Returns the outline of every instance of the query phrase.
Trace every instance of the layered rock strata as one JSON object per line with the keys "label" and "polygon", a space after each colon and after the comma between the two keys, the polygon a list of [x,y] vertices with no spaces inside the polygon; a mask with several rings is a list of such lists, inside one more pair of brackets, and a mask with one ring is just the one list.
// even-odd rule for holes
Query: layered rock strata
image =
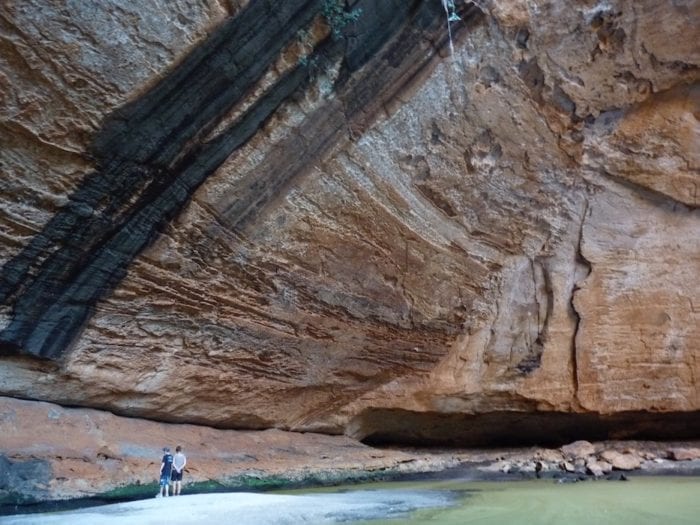
{"label": "layered rock strata", "polygon": [[[371,479],[392,479],[446,471],[441,475],[474,479],[521,479],[546,477],[572,481],[610,474],[612,470],[641,469],[650,474],[692,474],[700,471],[700,450],[698,442],[637,442],[625,441],[590,443],[578,441],[557,449],[527,448],[449,449],[376,449],[343,436],[288,432],[272,429],[264,431],[221,430],[187,424],[177,425],[121,417],[93,409],[66,408],[53,404],[0,397],[0,429],[4,438],[0,442],[0,515],[31,509],[33,503],[51,500],[99,497],[102,501],[151,497],[156,493],[162,446],[180,444],[188,457],[184,481],[184,494],[221,489],[231,490],[288,487],[296,485],[346,483]],[[40,442],[26,439],[38,428],[46,430]]]}
{"label": "layered rock strata", "polygon": [[488,441],[512,435],[510,417],[569,436],[576,427],[648,437],[698,432],[700,221],[698,216],[699,54],[695,45],[700,9],[696,2],[503,2],[455,3],[461,20],[451,26],[455,54],[449,57],[443,5],[438,1],[346,2],[314,1],[215,3],[194,10],[185,2],[169,2],[155,7],[113,0],[97,7],[75,6],[79,13],[44,11],[40,1],[0,7],[1,81],[6,87],[0,117],[2,136],[2,314],[0,392],[7,395],[103,408],[127,415],[234,428],[279,428],[344,433],[367,439],[457,442],[480,436],[468,430],[480,416],[489,424]]}

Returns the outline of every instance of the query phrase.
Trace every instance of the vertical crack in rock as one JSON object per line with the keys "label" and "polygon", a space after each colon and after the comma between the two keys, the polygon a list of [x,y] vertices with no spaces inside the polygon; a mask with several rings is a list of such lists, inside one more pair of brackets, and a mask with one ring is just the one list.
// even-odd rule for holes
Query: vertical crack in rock
{"label": "vertical crack in rock", "polygon": [[540,367],[544,346],[547,341],[550,321],[553,310],[554,298],[549,270],[543,262],[547,258],[540,256],[530,260],[530,267],[533,284],[533,303],[536,308],[537,319],[536,338],[532,340],[530,326],[528,322],[528,354],[515,367],[521,372],[527,374],[532,372]]}
{"label": "vertical crack in rock", "polygon": [[[572,381],[574,388],[574,398],[578,399],[579,384],[578,381],[578,358],[577,337],[580,329],[581,317],[580,313],[576,310],[575,301],[575,297],[576,293],[579,288],[579,283],[586,279],[592,270],[592,265],[583,254],[582,246],[584,231],[585,220],[589,212],[589,204],[588,199],[585,199],[580,222],[574,266],[574,283],[569,303],[570,310],[576,321],[571,340],[572,364]],[[579,279],[578,274],[580,269],[584,269],[585,273]]]}
{"label": "vertical crack in rock", "polygon": [[[294,161],[281,165],[279,159],[266,159],[258,175],[242,180],[241,196],[224,215],[229,227],[242,225],[283,190],[286,184],[343,137],[348,126],[362,132],[390,99],[425,66],[445,39],[440,3],[423,0],[385,2],[391,6],[361,0],[352,6],[363,16],[342,31],[348,39],[330,39],[319,46],[311,60],[287,73],[237,120],[208,143],[201,142],[262,77],[286,44],[322,11],[323,0],[253,1],[239,16],[229,20],[146,95],[120,109],[107,119],[91,146],[97,167],[71,196],[68,204],[0,271],[0,302],[12,306],[12,320],[0,335],[0,353],[23,353],[45,358],[59,358],[73,342],[98,301],[111,292],[125,276],[130,263],[179,212],[199,186],[238,148],[245,144],[286,99],[308,85],[312,66],[344,53],[343,69],[335,87],[337,98],[305,120],[302,132],[310,131],[305,147]],[[374,59],[374,67],[362,67]]]}

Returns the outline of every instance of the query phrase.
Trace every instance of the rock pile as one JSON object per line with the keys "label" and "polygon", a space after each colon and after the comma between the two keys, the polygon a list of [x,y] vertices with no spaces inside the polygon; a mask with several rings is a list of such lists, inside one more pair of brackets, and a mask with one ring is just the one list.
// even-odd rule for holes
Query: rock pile
{"label": "rock pile", "polygon": [[604,478],[614,480],[627,480],[623,472],[640,471],[655,474],[670,474],[689,471],[700,466],[700,449],[695,447],[675,447],[665,448],[661,445],[648,442],[603,442],[594,444],[584,440],[579,440],[555,449],[538,449],[530,454],[519,454],[509,458],[501,458],[480,470],[487,472],[510,476],[518,474],[524,477],[536,477],[557,478],[573,481]]}

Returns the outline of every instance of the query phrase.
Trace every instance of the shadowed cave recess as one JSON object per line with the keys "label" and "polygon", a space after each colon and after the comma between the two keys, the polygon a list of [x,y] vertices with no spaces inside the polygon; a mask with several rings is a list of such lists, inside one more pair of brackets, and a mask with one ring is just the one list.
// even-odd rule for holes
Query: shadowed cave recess
{"label": "shadowed cave recess", "polygon": [[[227,227],[235,232],[246,227],[303,172],[325,157],[337,143],[365,133],[401,90],[415,81],[449,48],[448,37],[456,40],[485,17],[475,4],[459,1],[449,36],[443,3],[436,0],[358,0],[338,3],[327,0],[257,0],[225,21],[149,91],[108,115],[89,147],[95,169],[83,179],[64,205],[0,271],[0,302],[9,310],[9,321],[0,333],[0,353],[5,356],[35,359],[59,368],[93,315],[97,304],[106,299],[121,284],[132,264],[181,213],[199,187],[235,152],[243,148],[287,100],[303,97],[318,71],[340,61],[340,69],[332,87],[334,98],[307,119],[303,131],[306,147],[298,158],[236,181],[238,198],[226,210]],[[547,412],[533,408],[523,411],[503,410],[474,415],[375,408],[363,410],[348,423],[347,434],[371,445],[444,445],[448,446],[557,445],[577,439],[688,439],[700,436],[700,411],[656,413],[629,410],[614,414]],[[289,44],[321,17],[325,18],[331,30],[295,67],[291,68],[231,122],[224,120],[251,92]],[[539,354],[523,358],[522,376],[539,369],[541,348]],[[522,77],[537,85],[543,74],[536,61]],[[269,422],[249,417],[250,427],[266,428]],[[241,428],[239,423],[204,424],[226,428]],[[119,407],[106,407],[120,414],[141,416]],[[442,207],[450,217],[456,214],[447,201]],[[170,420],[161,410],[153,419]],[[425,368],[439,359],[428,355]],[[500,145],[487,155],[501,156]],[[426,185],[425,194],[439,200]],[[527,35],[518,39],[524,49]]]}
{"label": "shadowed cave recess", "polygon": [[389,410],[375,409],[359,415],[350,425],[353,435],[369,445],[386,446],[407,444],[421,446],[516,446],[531,445],[555,447],[581,439],[594,441],[648,439],[652,440],[695,439],[700,433],[700,412],[677,414],[651,414],[643,412],[630,412],[607,415],[585,413],[579,414],[552,412],[518,412],[508,411],[471,415],[460,414],[418,413],[400,410]]}

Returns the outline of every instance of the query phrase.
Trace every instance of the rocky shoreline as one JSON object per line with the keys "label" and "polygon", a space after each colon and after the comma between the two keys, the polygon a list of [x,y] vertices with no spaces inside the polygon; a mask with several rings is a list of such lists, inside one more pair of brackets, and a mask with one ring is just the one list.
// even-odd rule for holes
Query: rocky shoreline
{"label": "rocky shoreline", "polygon": [[[557,483],[574,483],[588,481],[627,481],[636,476],[700,476],[700,461],[697,448],[673,448],[666,451],[674,450],[692,454],[694,459],[682,460],[667,458],[642,459],[638,467],[630,468],[619,468],[594,455],[587,458],[578,457],[571,461],[555,462],[559,449],[541,449],[533,454],[518,449],[489,451],[489,455],[505,453],[510,459],[493,458],[483,461],[468,460],[454,466],[444,467],[454,463],[455,459],[484,454],[477,451],[415,451],[415,458],[389,468],[368,469],[358,466],[347,469],[314,470],[304,469],[272,474],[263,471],[249,472],[225,479],[193,482],[187,485],[186,494],[201,494],[221,492],[264,492],[274,490],[309,488],[374,482],[452,480],[457,479],[475,481],[522,481],[536,479],[547,479]],[[156,482],[138,483],[120,486],[102,493],[90,496],[41,500],[14,493],[6,494],[4,486],[0,505],[0,515],[72,510],[85,507],[150,498],[157,489]],[[591,443],[592,446],[606,445],[601,457],[614,457],[619,465],[619,458],[632,463],[636,452],[619,452],[615,449],[625,449],[626,442]],[[664,450],[664,443],[651,442],[637,443],[647,449]],[[396,451],[387,451],[392,455]]]}
{"label": "rocky shoreline", "polygon": [[[406,451],[400,452],[415,457],[396,464],[392,467],[364,468],[360,465],[344,469],[315,470],[302,468],[274,474],[264,471],[251,471],[219,480],[197,481],[187,485],[186,494],[200,494],[222,492],[264,492],[272,490],[308,488],[374,482],[405,481],[421,481],[456,479],[475,481],[522,481],[536,479],[547,479],[557,483],[573,483],[587,481],[627,481],[636,476],[700,476],[700,450],[692,443],[635,442],[631,444],[623,441],[596,443],[581,441],[556,449],[518,449],[479,451],[472,450]],[[156,482],[138,483],[120,486],[96,495],[42,500],[38,500],[14,493],[11,498],[3,489],[3,497],[0,503],[0,515],[71,510],[91,506],[150,498],[157,489]],[[600,450],[589,455],[566,455],[567,447],[590,446]],[[490,459],[474,461],[474,457],[484,455]],[[386,450],[387,455],[394,456],[397,450]]]}
{"label": "rocky shoreline", "polygon": [[0,397],[0,514],[39,511],[145,498],[155,494],[161,447],[166,444],[182,443],[189,457],[184,489],[186,493],[224,491],[257,491],[378,481],[445,478],[483,480],[509,480],[546,478],[564,482],[601,479],[624,479],[628,473],[650,475],[700,475],[700,441],[655,442],[651,441],[579,441],[556,448],[378,448],[365,445],[347,437],[276,430],[254,431],[221,430],[193,425],[175,425],[122,417],[101,411],[63,407],[47,403]]}
{"label": "rocky shoreline", "polygon": [[[544,448],[534,447],[525,449],[491,450],[486,452],[487,459],[479,461],[468,461],[456,468],[443,471],[440,475],[446,477],[467,477],[474,480],[493,481],[509,481],[523,479],[550,479],[562,482],[571,482],[593,480],[627,480],[627,474],[642,475],[700,476],[700,449],[697,442],[617,441],[591,442],[580,440],[557,448]],[[465,451],[467,455],[476,453],[473,451]]]}

